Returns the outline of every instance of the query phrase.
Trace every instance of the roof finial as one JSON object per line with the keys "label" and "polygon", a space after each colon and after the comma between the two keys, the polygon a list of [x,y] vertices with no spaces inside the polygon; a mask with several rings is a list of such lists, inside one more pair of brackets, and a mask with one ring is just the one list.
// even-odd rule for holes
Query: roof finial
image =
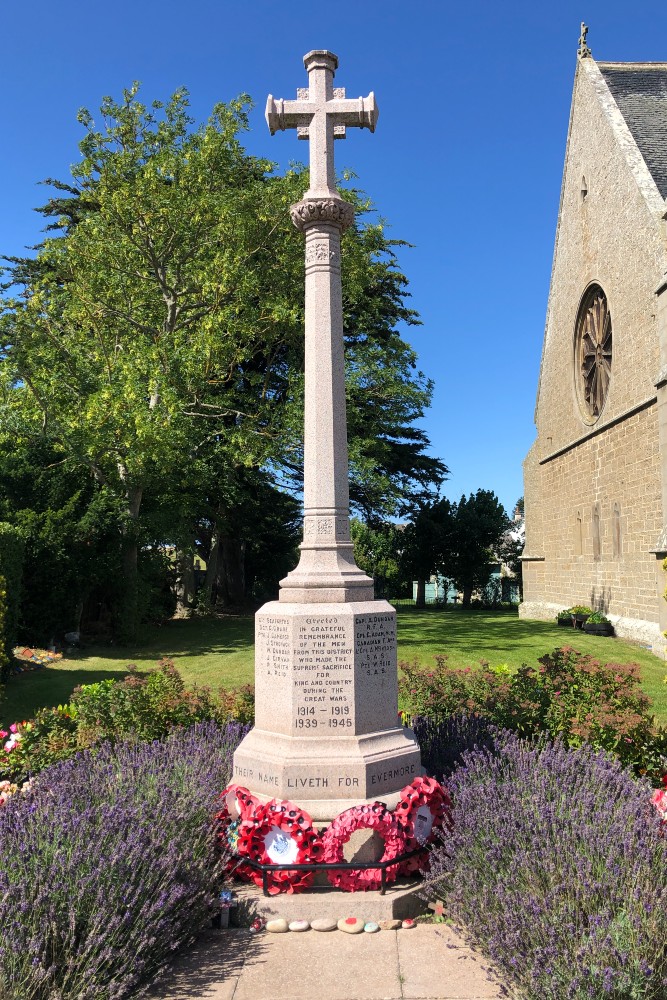
{"label": "roof finial", "polygon": [[578,57],[582,59],[591,56],[591,51],[586,42],[587,36],[589,29],[587,25],[582,21],[581,24],[581,32],[579,40]]}

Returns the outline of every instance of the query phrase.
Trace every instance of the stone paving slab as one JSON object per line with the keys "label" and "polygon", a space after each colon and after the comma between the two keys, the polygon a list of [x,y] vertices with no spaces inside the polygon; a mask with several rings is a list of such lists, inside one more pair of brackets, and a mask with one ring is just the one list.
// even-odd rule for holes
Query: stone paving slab
{"label": "stone paving slab", "polygon": [[150,989],[136,995],[148,1000],[302,1000],[497,1000],[511,996],[493,976],[485,962],[445,925],[423,924],[409,931],[383,932],[375,934],[348,935],[337,931],[326,933],[315,932],[251,935],[245,928],[204,932],[194,946],[183,952]]}
{"label": "stone paving slab", "polygon": [[402,1000],[495,1000],[509,995],[490,971],[489,966],[480,956],[471,950],[453,930],[444,924],[419,924],[412,931],[396,933],[399,964],[402,983]]}

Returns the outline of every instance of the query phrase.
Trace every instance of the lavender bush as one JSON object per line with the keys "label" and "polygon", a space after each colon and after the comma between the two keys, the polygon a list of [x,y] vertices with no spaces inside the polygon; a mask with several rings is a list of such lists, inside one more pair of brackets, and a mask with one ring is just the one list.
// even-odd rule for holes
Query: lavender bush
{"label": "lavender bush", "polygon": [[204,723],[172,735],[163,742],[106,745],[45,769],[35,780],[28,796],[13,796],[0,812],[0,995],[5,1000],[116,1000],[125,997],[205,922],[220,882],[220,858],[216,856],[211,827],[216,795],[229,780],[233,752],[247,729],[237,724]]}
{"label": "lavender bush", "polygon": [[485,718],[472,715],[456,715],[440,720],[422,715],[411,718],[410,724],[420,748],[422,764],[429,775],[439,780],[450,775],[456,767],[462,763],[462,753],[478,748],[491,748],[493,744],[493,734],[497,728]]}
{"label": "lavender bush", "polygon": [[531,745],[508,733],[499,733],[494,752],[479,750],[463,753],[464,764],[448,782],[454,801],[454,831],[434,852],[429,892],[446,899],[449,913],[468,928],[469,933],[529,1000],[663,1000],[667,995],[667,840],[659,836],[659,818],[651,807],[649,783],[635,778],[611,757],[586,747],[569,751],[561,744]]}

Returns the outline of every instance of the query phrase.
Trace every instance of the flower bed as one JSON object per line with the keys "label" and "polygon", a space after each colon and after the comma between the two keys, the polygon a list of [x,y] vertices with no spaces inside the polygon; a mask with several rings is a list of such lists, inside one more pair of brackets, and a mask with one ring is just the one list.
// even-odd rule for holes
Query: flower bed
{"label": "flower bed", "polygon": [[663,1000],[667,993],[667,838],[660,836],[660,819],[650,804],[651,790],[647,782],[635,778],[610,756],[587,748],[568,749],[561,744],[531,745],[506,732],[497,736],[495,751],[463,751],[463,763],[450,780],[454,828],[444,845],[433,852],[429,895],[444,899],[448,914],[465,926],[470,936],[511,979],[526,1000],[581,998],[620,1000]]}
{"label": "flower bed", "polygon": [[49,665],[62,659],[62,654],[51,650],[41,649],[26,647],[16,647],[13,651],[13,657],[12,672],[18,674],[36,670]]}
{"label": "flower bed", "polygon": [[106,745],[44,770],[26,795],[12,794],[0,811],[0,971],[0,996],[5,1000],[117,1000],[128,995],[204,924],[218,892],[225,856],[216,853],[213,823],[217,790],[228,783],[233,752],[246,730],[235,723],[222,728],[212,723],[174,734],[162,742]]}

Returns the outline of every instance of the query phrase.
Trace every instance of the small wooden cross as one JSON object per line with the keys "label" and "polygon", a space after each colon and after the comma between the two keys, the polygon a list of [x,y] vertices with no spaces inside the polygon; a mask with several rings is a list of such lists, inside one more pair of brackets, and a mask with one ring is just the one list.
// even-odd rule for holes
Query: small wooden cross
{"label": "small wooden cross", "polygon": [[346,99],[344,88],[333,88],[333,77],[338,65],[338,57],[327,50],[314,50],[304,55],[304,63],[309,76],[309,87],[297,89],[297,100],[276,99],[269,94],[266,107],[266,120],[272,135],[279,130],[296,127],[298,138],[310,140],[310,188],[306,197],[336,197],[333,150],[333,139],[345,137],[346,126],[369,128],[373,133],[378,117],[378,111],[373,91],[366,98]]}
{"label": "small wooden cross", "polygon": [[433,910],[434,916],[443,917],[445,911],[444,904],[441,900],[437,900],[428,904],[429,909]]}

